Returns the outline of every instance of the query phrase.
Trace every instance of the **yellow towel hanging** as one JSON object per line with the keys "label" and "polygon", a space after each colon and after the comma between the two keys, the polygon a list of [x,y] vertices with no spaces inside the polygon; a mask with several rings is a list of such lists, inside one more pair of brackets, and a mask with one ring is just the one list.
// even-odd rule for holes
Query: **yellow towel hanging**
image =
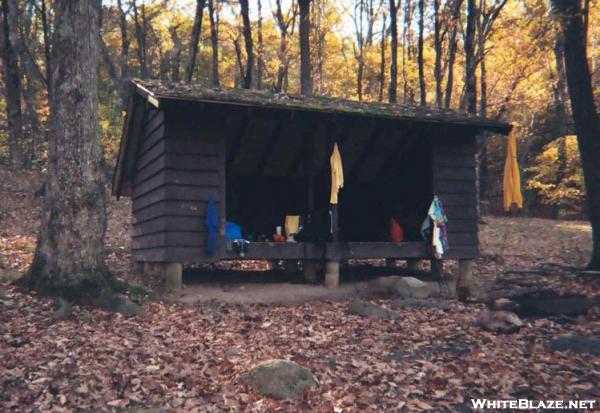
{"label": "yellow towel hanging", "polygon": [[505,212],[509,210],[513,204],[519,208],[523,208],[523,203],[521,191],[520,176],[517,158],[517,147],[514,127],[509,134],[507,141],[507,152],[504,170],[504,178],[503,182],[504,200],[503,204]]}
{"label": "yellow towel hanging", "polygon": [[336,142],[333,148],[332,154],[330,158],[331,176],[332,183],[331,187],[330,204],[338,204],[338,190],[344,186],[344,180],[342,162],[341,156]]}

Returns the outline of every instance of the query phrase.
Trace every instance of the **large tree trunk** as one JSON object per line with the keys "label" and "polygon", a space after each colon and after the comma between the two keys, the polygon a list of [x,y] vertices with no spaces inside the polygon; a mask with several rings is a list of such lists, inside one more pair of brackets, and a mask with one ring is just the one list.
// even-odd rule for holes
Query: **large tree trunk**
{"label": "large tree trunk", "polygon": [[465,61],[466,65],[465,74],[465,78],[466,108],[469,113],[475,114],[477,110],[476,85],[476,79],[475,72],[476,68],[475,47],[475,36],[477,17],[477,10],[475,2],[477,0],[467,0],[467,21],[465,43]]}
{"label": "large tree trunk", "polygon": [[420,98],[420,105],[426,105],[426,87],[424,71],[424,4],[424,0],[418,0],[419,14],[419,20],[418,25],[419,29],[418,40],[418,72],[419,76]]}
{"label": "large tree trunk", "polygon": [[595,105],[585,46],[585,32],[582,17],[582,11],[578,0],[552,0],[554,12],[561,24],[565,43],[564,54],[568,88],[571,102],[572,114],[578,141],[587,195],[588,210],[593,234],[593,254],[587,267],[591,270],[600,270],[600,161],[600,119]]}
{"label": "large tree trunk", "polygon": [[211,39],[212,57],[212,85],[216,87],[220,86],[219,65],[218,36],[218,26],[219,20],[218,9],[216,9],[214,4],[215,0],[208,0],[208,4],[210,24]]}
{"label": "large tree trunk", "polygon": [[109,289],[109,276],[105,263],[104,237],[106,228],[106,198],[103,177],[103,153],[99,135],[98,102],[99,15],[100,0],[56,0],[54,4],[55,17],[52,59],[55,63],[52,78],[53,98],[50,103],[50,136],[47,184],[43,207],[41,227],[33,263],[22,284],[44,294],[57,295],[80,301],[97,298],[102,291]]}
{"label": "large tree trunk", "polygon": [[390,62],[390,76],[388,97],[389,103],[397,103],[397,97],[398,55],[398,39],[397,16],[400,4],[396,4],[396,0],[389,0],[390,20],[391,53]]}
{"label": "large tree trunk", "polygon": [[6,103],[9,157],[11,168],[16,169],[20,169],[24,167],[23,144],[23,118],[21,108],[21,84],[16,45],[17,43],[17,0],[2,0],[2,21],[3,25],[2,36],[2,57],[4,69],[4,78]]}
{"label": "large tree trunk", "polygon": [[187,84],[191,83],[196,62],[196,58],[198,50],[198,45],[200,37],[202,24],[203,14],[205,3],[206,0],[196,0],[196,8],[194,22],[192,30],[191,40],[189,46],[189,54],[188,59],[185,70],[185,80]]}
{"label": "large tree trunk", "polygon": [[299,33],[300,41],[300,81],[301,85],[300,92],[304,95],[312,95],[313,91],[312,78],[312,71],[310,51],[310,6],[311,0],[298,0],[300,17]]}

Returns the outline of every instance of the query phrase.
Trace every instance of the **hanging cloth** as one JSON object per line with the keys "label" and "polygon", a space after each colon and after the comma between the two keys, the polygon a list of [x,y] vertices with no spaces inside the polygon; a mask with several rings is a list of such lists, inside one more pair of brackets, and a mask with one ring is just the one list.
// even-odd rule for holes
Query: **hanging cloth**
{"label": "hanging cloth", "polygon": [[421,233],[425,240],[431,240],[434,255],[436,259],[441,259],[443,255],[448,249],[447,232],[446,227],[447,219],[443,205],[439,197],[435,195],[428,211],[428,215],[424,221],[421,228]]}
{"label": "hanging cloth", "polygon": [[285,233],[288,241],[289,240],[293,240],[294,235],[298,234],[300,221],[300,216],[294,215],[285,216],[284,226],[285,228]]}
{"label": "hanging cloth", "polygon": [[338,193],[339,189],[343,187],[344,183],[344,179],[342,161],[340,153],[338,148],[337,143],[335,143],[333,149],[330,159],[331,174],[331,178],[332,182],[331,187],[330,204],[338,204]]}
{"label": "hanging cloth", "polygon": [[519,208],[523,208],[523,203],[520,185],[520,176],[517,158],[517,147],[515,134],[513,128],[510,133],[507,140],[507,154],[504,169],[503,190],[504,194],[503,201],[504,210],[508,212],[513,204]]}
{"label": "hanging cloth", "polygon": [[208,203],[205,214],[205,222],[207,229],[207,249],[208,253],[212,255],[216,252],[217,246],[218,220],[219,222],[217,204],[214,198],[213,194],[210,194]]}

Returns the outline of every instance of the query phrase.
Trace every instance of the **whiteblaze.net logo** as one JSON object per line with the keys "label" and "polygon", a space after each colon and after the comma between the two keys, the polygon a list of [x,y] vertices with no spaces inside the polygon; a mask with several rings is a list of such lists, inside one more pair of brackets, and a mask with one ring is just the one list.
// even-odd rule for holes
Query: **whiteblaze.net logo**
{"label": "whiteblaze.net logo", "polygon": [[553,410],[563,410],[570,409],[589,410],[594,409],[598,402],[594,400],[571,400],[567,401],[563,400],[531,400],[527,399],[507,400],[473,399],[471,399],[472,407],[478,410],[497,409],[536,410],[542,409]]}

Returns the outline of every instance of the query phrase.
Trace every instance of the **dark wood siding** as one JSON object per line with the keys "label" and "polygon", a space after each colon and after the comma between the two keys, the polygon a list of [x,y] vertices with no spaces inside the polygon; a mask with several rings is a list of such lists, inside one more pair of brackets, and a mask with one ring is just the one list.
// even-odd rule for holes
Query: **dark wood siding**
{"label": "dark wood siding", "polygon": [[[224,142],[205,138],[202,130],[187,124],[188,131],[195,131],[182,136],[176,132],[183,125],[179,124],[177,128],[169,127],[169,123],[181,121],[162,110],[150,109],[146,117],[136,159],[136,169],[132,194],[134,219],[133,232],[133,250],[134,258],[140,261],[176,261],[181,262],[208,261],[220,258],[220,252],[224,230],[224,206],[222,202],[224,187]],[[211,194],[219,205],[222,224],[218,245],[218,253],[213,256],[206,253],[207,233],[205,223],[205,213]]]}
{"label": "dark wood siding", "polygon": [[476,203],[476,174],[475,153],[476,149],[475,138],[470,131],[463,136],[459,137],[433,140],[433,183],[434,193],[440,197],[445,207],[448,219],[448,235],[449,249],[448,257],[457,258],[472,258],[478,256],[478,221]]}

